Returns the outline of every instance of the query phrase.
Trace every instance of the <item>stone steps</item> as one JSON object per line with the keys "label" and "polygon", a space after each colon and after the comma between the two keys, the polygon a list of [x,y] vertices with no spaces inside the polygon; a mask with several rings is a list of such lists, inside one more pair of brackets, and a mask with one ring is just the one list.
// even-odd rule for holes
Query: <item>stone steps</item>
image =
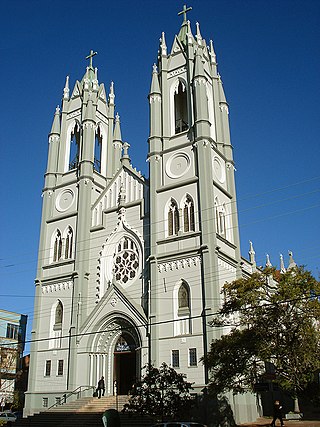
{"label": "stone steps", "polygon": [[[84,427],[103,426],[102,415],[106,409],[117,409],[121,411],[124,405],[128,400],[128,396],[118,396],[117,401],[115,396],[106,396],[99,398],[81,398],[75,401],[58,406],[30,417],[24,418],[19,420],[15,423],[15,427]],[[121,427],[149,427],[154,423],[152,419],[148,417],[143,417],[120,413],[121,423]]]}

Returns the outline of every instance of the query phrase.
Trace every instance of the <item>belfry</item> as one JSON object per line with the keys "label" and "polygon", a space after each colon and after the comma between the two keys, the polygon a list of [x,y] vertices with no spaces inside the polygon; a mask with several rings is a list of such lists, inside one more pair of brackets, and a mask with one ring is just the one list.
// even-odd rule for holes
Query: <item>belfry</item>
{"label": "belfry", "polygon": [[[25,415],[32,414],[52,405],[65,394],[81,387],[95,386],[102,375],[105,379],[107,395],[113,395],[115,383],[119,394],[126,395],[135,380],[141,378],[147,362],[159,366],[163,361],[185,375],[194,385],[194,392],[201,395],[208,382],[208,373],[200,360],[208,351],[211,341],[222,333],[207,325],[221,303],[221,289],[224,283],[252,273],[255,263],[242,258],[240,252],[233,153],[229,128],[229,112],[212,42],[206,43],[196,22],[194,34],[186,14],[192,9],[184,6],[182,25],[170,48],[162,32],[157,60],[153,67],[149,97],[150,121],[147,156],[149,164],[149,179],[143,176],[130,164],[129,143],[122,141],[120,119],[115,112],[115,89],[112,81],[108,91],[98,79],[98,73],[93,64],[96,53],[92,50],[88,56],[89,64],[82,79],[77,81],[70,92],[68,76],[65,84],[61,109],[57,106],[49,138],[48,162],[45,179],[37,274],[35,282],[35,306],[28,391],[26,395]],[[237,422],[255,419],[257,415],[254,396],[228,396]]]}

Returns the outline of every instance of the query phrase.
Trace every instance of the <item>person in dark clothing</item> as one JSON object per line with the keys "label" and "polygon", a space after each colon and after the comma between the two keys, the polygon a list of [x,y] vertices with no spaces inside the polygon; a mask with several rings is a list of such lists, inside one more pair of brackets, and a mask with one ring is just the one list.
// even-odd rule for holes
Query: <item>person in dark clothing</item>
{"label": "person in dark clothing", "polygon": [[104,377],[102,376],[99,381],[98,384],[97,391],[98,389],[98,398],[101,398],[101,393],[103,397],[105,393],[105,386]]}
{"label": "person in dark clothing", "polygon": [[277,400],[274,402],[273,413],[273,419],[271,425],[273,427],[275,427],[275,423],[278,418],[282,426],[284,426],[284,425],[282,417],[282,407],[279,400]]}

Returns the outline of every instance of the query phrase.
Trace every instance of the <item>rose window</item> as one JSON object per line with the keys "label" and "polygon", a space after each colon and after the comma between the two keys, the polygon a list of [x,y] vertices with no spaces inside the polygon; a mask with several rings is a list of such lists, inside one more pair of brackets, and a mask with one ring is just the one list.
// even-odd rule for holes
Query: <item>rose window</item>
{"label": "rose window", "polygon": [[117,249],[114,255],[114,266],[113,270],[116,281],[126,284],[136,278],[138,272],[139,266],[139,255],[138,250],[136,244],[132,240],[126,237],[121,240],[117,246]]}

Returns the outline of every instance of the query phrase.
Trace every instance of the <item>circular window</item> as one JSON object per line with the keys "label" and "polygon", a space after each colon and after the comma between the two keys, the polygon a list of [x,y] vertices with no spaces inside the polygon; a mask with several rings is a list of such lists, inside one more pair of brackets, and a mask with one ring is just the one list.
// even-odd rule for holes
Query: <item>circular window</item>
{"label": "circular window", "polygon": [[126,285],[135,279],[137,276],[139,268],[139,254],[138,249],[135,243],[128,237],[124,237],[117,245],[117,249],[114,255],[113,265],[114,263],[113,271],[116,281]]}

